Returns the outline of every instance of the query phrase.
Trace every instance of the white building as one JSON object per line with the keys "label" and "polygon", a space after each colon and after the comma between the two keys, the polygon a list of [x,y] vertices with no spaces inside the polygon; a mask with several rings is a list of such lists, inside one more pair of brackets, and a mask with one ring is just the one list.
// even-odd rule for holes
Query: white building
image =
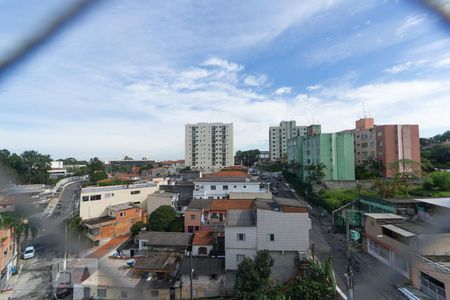
{"label": "white building", "polygon": [[165,205],[172,206],[177,211],[178,193],[174,193],[166,192],[162,190],[160,190],[150,195],[147,198],[147,212],[149,216],[153,211],[154,211],[161,206]]}
{"label": "white building", "polygon": [[159,189],[159,186],[155,183],[150,182],[146,183],[127,185],[122,185],[98,187],[88,187],[81,189],[80,200],[80,216],[83,220],[105,216],[107,213],[107,208],[113,205],[131,202],[135,204],[139,204],[143,210],[147,210],[147,197]]}
{"label": "white building", "polygon": [[257,193],[268,192],[268,186],[254,179],[246,177],[212,177],[210,178],[204,178],[195,180],[194,183],[193,199],[224,199],[228,198],[230,193]]}
{"label": "white building", "polygon": [[198,123],[196,124],[187,124],[185,127],[185,166],[188,166],[195,170],[210,171],[218,170],[224,167],[234,165],[233,123]]}
{"label": "white building", "polygon": [[259,250],[269,250],[271,255],[274,259],[274,268],[279,271],[273,272],[274,279],[282,281],[286,281],[296,274],[297,270],[294,263],[295,257],[304,258],[309,248],[309,234],[311,227],[311,221],[309,217],[309,205],[294,199],[275,198],[275,201],[259,200],[255,200],[255,210],[228,210],[227,219],[225,229],[225,266],[226,270],[237,270],[238,265],[246,257],[254,258]]}
{"label": "white building", "polygon": [[291,137],[306,135],[307,133],[307,126],[296,126],[296,120],[290,121],[282,121],[279,126],[271,126],[269,129],[269,141],[270,161],[276,161],[287,157],[287,142]]}

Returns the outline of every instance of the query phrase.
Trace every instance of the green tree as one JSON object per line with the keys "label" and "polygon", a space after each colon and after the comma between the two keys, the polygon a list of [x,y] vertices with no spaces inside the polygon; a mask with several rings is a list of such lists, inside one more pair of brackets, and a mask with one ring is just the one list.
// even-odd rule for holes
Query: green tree
{"label": "green tree", "polygon": [[148,222],[150,230],[155,231],[171,231],[173,224],[173,222],[175,222],[177,218],[177,214],[175,210],[169,205],[162,205],[150,214],[149,218],[149,222]]}
{"label": "green tree", "polygon": [[96,157],[92,158],[91,157],[89,164],[87,165],[88,173],[92,176],[95,172],[100,171],[105,171],[105,166],[103,162],[99,159]]}
{"label": "green tree", "polygon": [[305,168],[309,171],[309,177],[310,181],[319,184],[323,183],[323,181],[326,175],[325,171],[327,168],[325,164],[324,163],[321,163],[317,164],[309,165]]}
{"label": "green tree", "polygon": [[254,150],[240,151],[240,150],[236,152],[235,156],[235,160],[237,164],[243,163],[241,164],[248,167],[249,167],[253,166],[256,161],[257,163],[258,159],[258,155],[260,154],[260,150],[256,149],[252,149]]}
{"label": "green tree", "polygon": [[238,265],[235,284],[235,295],[236,299],[244,299],[248,300],[259,299],[264,295],[267,295],[271,293],[272,287],[270,280],[271,268],[273,265],[274,261],[268,250],[257,251],[257,255],[254,261],[247,257]]}
{"label": "green tree", "polygon": [[147,226],[141,221],[135,223],[131,226],[130,231],[132,236],[135,236],[145,228]]}
{"label": "green tree", "polygon": [[83,233],[84,229],[82,222],[82,218],[79,216],[74,216],[68,220],[68,228],[71,232],[75,234],[79,234]]}
{"label": "green tree", "polygon": [[391,168],[393,175],[393,194],[395,195],[398,190],[403,190],[406,194],[407,198],[409,195],[409,185],[408,178],[415,178],[420,177],[421,173],[421,169],[419,163],[413,160],[407,159],[401,159],[391,163]]}
{"label": "green tree", "polygon": [[444,171],[438,171],[430,173],[424,180],[423,185],[425,189],[429,190],[450,191],[450,172]]}
{"label": "green tree", "polygon": [[49,155],[44,155],[37,152],[38,151],[24,151],[21,155],[23,162],[24,168],[24,172],[23,176],[24,176],[26,182],[32,184],[47,183],[49,179],[49,175],[48,171],[50,168],[51,159]]}
{"label": "green tree", "polygon": [[96,171],[89,177],[91,182],[97,182],[101,180],[107,179],[108,177],[107,173],[104,171]]}

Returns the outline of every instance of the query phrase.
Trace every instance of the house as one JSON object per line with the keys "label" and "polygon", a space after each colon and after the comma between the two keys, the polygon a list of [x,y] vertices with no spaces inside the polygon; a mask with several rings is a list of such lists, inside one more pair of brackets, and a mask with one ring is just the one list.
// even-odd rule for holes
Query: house
{"label": "house", "polygon": [[419,219],[406,220],[402,217],[397,215],[386,213],[366,213],[364,222],[363,249],[376,258],[381,262],[389,266],[399,274],[405,278],[410,280],[415,288],[419,289],[433,299],[450,299],[450,250],[448,246],[450,243],[450,231],[446,227],[427,223]]}
{"label": "house", "polygon": [[193,192],[194,188],[194,186],[192,182],[182,182],[180,183],[164,185],[160,185],[160,190],[162,190],[170,193],[174,193],[178,194],[177,209],[178,212],[182,214],[188,206],[192,199]]}
{"label": "house", "polygon": [[0,289],[3,289],[6,285],[12,274],[15,267],[18,249],[16,249],[14,237],[14,228],[7,228],[5,227],[0,229],[0,238],[1,242],[0,247],[0,268],[1,272],[0,279]]}
{"label": "house", "polygon": [[211,199],[193,199],[190,203],[186,209],[184,213],[184,226],[185,224],[184,231],[187,232],[195,232],[199,231],[202,224],[205,220],[205,215],[208,211],[212,201]]}
{"label": "house", "polygon": [[83,220],[83,224],[87,230],[87,237],[93,241],[94,246],[102,245],[114,237],[130,233],[130,230],[133,224],[140,221],[143,221],[143,212],[139,205],[129,202],[131,203],[126,203],[118,204],[107,207],[107,215],[95,218]]}
{"label": "house", "polygon": [[271,201],[256,199],[254,210],[229,210],[225,226],[225,266],[226,270],[237,270],[237,265],[246,257],[254,258],[258,250],[269,250],[274,260],[274,265],[272,269],[272,279],[284,282],[295,276],[297,269],[294,263],[296,259],[304,259],[309,248],[309,232],[311,228],[311,221],[309,218],[309,211],[310,207],[305,203],[295,199],[275,198]]}
{"label": "house", "polygon": [[140,206],[143,210],[147,210],[147,201],[146,203],[147,196],[158,190],[158,184],[151,182],[145,182],[147,183],[124,185],[90,187],[82,188],[80,195],[80,204],[79,215],[83,220],[101,217],[107,215],[107,208],[116,204],[127,203],[131,202]]}
{"label": "house", "polygon": [[147,214],[149,215],[154,211],[161,206],[165,205],[172,206],[176,211],[177,209],[178,195],[177,193],[173,193],[162,191],[164,190],[160,190],[148,196],[146,200],[147,204]]}
{"label": "house", "polygon": [[208,210],[204,212],[203,218],[203,222],[200,230],[205,231],[218,231],[223,232],[228,210],[248,210],[253,209],[254,204],[254,200],[244,199],[239,200],[212,200],[211,204]]}
{"label": "house", "polygon": [[183,253],[191,248],[192,237],[192,233],[178,232],[164,232],[148,231],[146,232],[142,232],[135,236],[135,243],[137,246],[138,250],[146,250],[150,251],[155,250],[163,250],[165,249],[173,251],[179,251]]}
{"label": "house", "polygon": [[[224,259],[204,256],[197,256],[189,257],[185,256],[181,263],[179,272],[181,276],[182,296],[183,299],[190,299],[190,284],[191,276],[192,274],[192,278],[193,298],[206,298],[221,297],[225,296],[225,278]],[[193,271],[191,275],[191,270]]]}
{"label": "house", "polygon": [[206,231],[199,231],[194,234],[194,237],[192,243],[192,252],[194,256],[209,256],[213,249],[215,241],[215,233]]}
{"label": "house", "polygon": [[237,177],[209,177],[198,179],[194,181],[193,199],[225,199],[229,197],[229,193],[234,192],[256,193],[261,192],[268,192],[268,187],[264,184],[259,181],[249,177],[235,176]]}

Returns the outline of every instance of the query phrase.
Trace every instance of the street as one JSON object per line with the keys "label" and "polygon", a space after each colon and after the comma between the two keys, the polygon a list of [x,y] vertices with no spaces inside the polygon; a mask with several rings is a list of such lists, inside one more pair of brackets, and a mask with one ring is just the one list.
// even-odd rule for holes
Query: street
{"label": "street", "polygon": [[[393,300],[404,299],[404,296],[396,289],[395,284],[406,282],[408,280],[395,271],[367,253],[359,249],[352,249],[352,268],[354,280],[354,299],[374,300],[381,299],[391,299]],[[310,239],[311,249],[314,248],[314,255],[323,261],[329,257],[333,258],[333,268],[335,272],[337,283],[340,289],[346,294],[346,278],[345,274],[347,265],[345,235],[332,233],[328,229],[331,224],[331,219],[329,215],[323,214],[317,207],[313,207],[310,216],[312,224]],[[298,198],[286,184],[283,180],[279,181],[270,174],[267,180],[278,189],[278,193],[274,195],[275,197],[292,198]]]}
{"label": "street", "polygon": [[50,299],[52,290],[52,280],[51,276],[52,260],[58,258],[63,258],[65,246],[64,225],[65,221],[72,216],[77,207],[77,203],[79,198],[80,182],[67,184],[61,195],[61,203],[55,210],[50,218],[42,220],[43,228],[37,237],[27,239],[23,241],[22,248],[32,244],[36,250],[36,257],[26,260],[20,259],[18,265],[19,274],[12,277],[8,284],[12,286],[11,291],[0,294],[0,299],[40,299]]}

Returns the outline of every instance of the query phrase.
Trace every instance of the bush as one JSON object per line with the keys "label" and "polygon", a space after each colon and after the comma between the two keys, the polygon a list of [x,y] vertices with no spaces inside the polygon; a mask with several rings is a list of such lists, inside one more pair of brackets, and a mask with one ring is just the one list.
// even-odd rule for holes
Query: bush
{"label": "bush", "polygon": [[423,184],[423,188],[429,190],[433,190],[433,189],[441,191],[450,191],[450,172],[444,171],[438,171],[436,172],[432,172],[429,176],[425,178]]}
{"label": "bush", "polygon": [[176,212],[171,206],[167,205],[162,205],[150,214],[149,219],[149,226],[150,230],[155,231],[171,231],[174,229],[179,229],[175,222],[177,221],[178,217]]}

